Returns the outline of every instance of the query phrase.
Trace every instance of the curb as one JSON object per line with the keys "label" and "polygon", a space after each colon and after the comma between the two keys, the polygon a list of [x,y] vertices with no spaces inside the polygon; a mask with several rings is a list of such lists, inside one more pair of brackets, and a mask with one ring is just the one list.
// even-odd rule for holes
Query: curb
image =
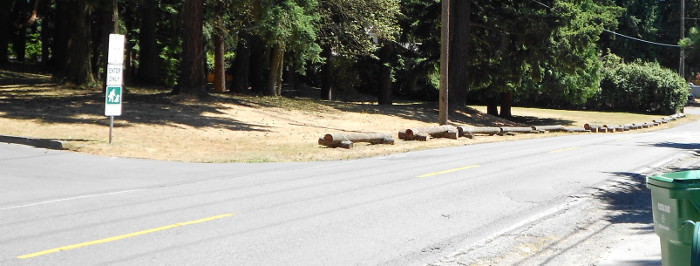
{"label": "curb", "polygon": [[49,139],[42,139],[22,137],[14,136],[0,135],[0,142],[5,143],[17,144],[31,146],[39,148],[43,148],[57,150],[64,150],[63,144],[64,145],[62,141],[60,141]]}

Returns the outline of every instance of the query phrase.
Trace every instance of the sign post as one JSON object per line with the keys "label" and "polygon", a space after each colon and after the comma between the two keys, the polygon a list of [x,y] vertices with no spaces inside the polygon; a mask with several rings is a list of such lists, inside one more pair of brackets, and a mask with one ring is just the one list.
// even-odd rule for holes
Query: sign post
{"label": "sign post", "polygon": [[109,46],[107,70],[106,77],[105,100],[105,115],[110,117],[109,143],[112,144],[112,135],[114,124],[114,116],[120,116],[122,112],[122,99],[123,92],[122,88],[123,80],[123,58],[125,38],[124,35],[114,34],[109,34]]}

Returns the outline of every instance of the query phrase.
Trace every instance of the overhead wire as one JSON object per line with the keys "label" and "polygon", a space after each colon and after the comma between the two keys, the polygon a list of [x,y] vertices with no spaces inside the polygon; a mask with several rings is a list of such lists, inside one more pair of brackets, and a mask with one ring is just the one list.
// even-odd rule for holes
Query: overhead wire
{"label": "overhead wire", "polygon": [[[649,44],[660,46],[677,48],[681,48],[681,46],[676,44],[669,44],[650,41],[626,35],[613,31],[606,29],[603,31],[614,35],[633,40]],[[530,1],[545,7],[551,10],[553,8],[539,1],[535,0],[530,0]]]}

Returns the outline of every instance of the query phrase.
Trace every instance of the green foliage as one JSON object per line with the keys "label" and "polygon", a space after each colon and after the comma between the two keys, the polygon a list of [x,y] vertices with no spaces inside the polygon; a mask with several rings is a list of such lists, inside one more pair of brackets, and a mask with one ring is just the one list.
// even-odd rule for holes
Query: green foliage
{"label": "green foliage", "polygon": [[641,62],[625,63],[617,56],[608,56],[604,70],[604,77],[601,83],[602,91],[591,101],[591,106],[605,110],[623,111],[660,114],[672,114],[681,110],[688,100],[688,85],[675,71],[662,67],[657,63]]}
{"label": "green foliage", "polygon": [[[536,101],[552,106],[581,105],[598,90],[601,64],[596,51],[596,43],[604,29],[615,27],[617,17],[622,10],[616,7],[600,4],[590,0],[581,1],[559,0],[547,6],[528,1],[512,1],[493,3],[489,1],[480,2],[478,6],[482,11],[475,18],[473,38],[473,54],[481,55],[471,63],[470,72],[472,89],[488,88],[497,92],[504,91],[513,91],[521,95],[543,95]],[[520,99],[528,99],[533,97],[524,96]]]}
{"label": "green foliage", "polygon": [[182,48],[182,27],[180,23],[173,23],[182,21],[182,16],[179,11],[182,9],[182,1],[172,0],[164,0],[158,2],[158,8],[161,12],[158,12],[159,18],[157,21],[158,42],[158,46],[161,53],[159,54],[160,60],[159,61],[163,83],[168,86],[175,86],[179,78],[181,50]]}
{"label": "green foliage", "polygon": [[[618,26],[616,31],[622,34],[646,40],[673,44],[674,40],[664,39],[659,38],[663,24],[662,7],[668,4],[658,0],[615,0],[617,6],[624,8],[624,12],[618,17]],[[606,34],[602,36],[599,46],[601,50],[609,50],[613,53],[629,61],[640,59],[647,61],[652,60],[665,50],[670,49],[632,40],[610,34]],[[677,32],[678,26],[675,26],[674,32]]]}
{"label": "green foliage", "polygon": [[319,40],[322,45],[328,45],[337,54],[344,57],[371,56],[378,48],[378,44],[387,41],[394,41],[401,29],[398,23],[398,17],[400,13],[400,0],[370,0],[358,1],[336,0],[321,0],[319,8],[320,21],[319,26]]}
{"label": "green foliage", "polygon": [[260,0],[262,9],[260,22],[256,27],[258,33],[265,41],[268,47],[279,46],[295,55],[294,59],[297,67],[297,71],[303,73],[307,62],[317,63],[321,61],[320,53],[321,49],[317,42],[318,21],[320,17],[318,13],[318,2],[314,0]]}
{"label": "green foliage", "polygon": [[696,74],[700,71],[700,67],[696,62],[700,62],[700,28],[696,27],[692,27],[689,31],[687,37],[681,40],[679,43],[686,51],[686,62],[689,64],[690,70]]}

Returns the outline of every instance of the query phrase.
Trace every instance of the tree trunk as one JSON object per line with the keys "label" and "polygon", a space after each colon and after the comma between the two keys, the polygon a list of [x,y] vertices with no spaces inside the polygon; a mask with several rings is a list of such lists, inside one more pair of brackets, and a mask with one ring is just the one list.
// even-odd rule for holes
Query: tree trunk
{"label": "tree trunk", "polygon": [[[46,65],[48,65],[50,58],[50,53],[51,33],[49,28],[54,17],[50,15],[51,1],[49,0],[40,0],[39,15],[42,19],[40,36],[42,44],[41,62]],[[1,35],[0,39],[2,39]]]}
{"label": "tree trunk", "polygon": [[383,46],[380,50],[380,60],[381,64],[380,69],[380,86],[379,97],[378,101],[379,105],[393,105],[392,93],[393,89],[392,78],[391,59],[394,54],[394,49],[392,44],[388,43]]}
{"label": "tree trunk", "polygon": [[139,39],[140,54],[139,55],[139,79],[143,84],[154,85],[160,84],[161,80],[158,66],[160,53],[158,49],[157,42],[156,21],[157,17],[156,0],[144,0],[142,4],[141,13],[141,23]]}
{"label": "tree trunk", "polygon": [[250,84],[254,92],[261,94],[265,93],[265,60],[266,56],[265,51],[265,46],[262,40],[257,36],[252,36],[252,42],[249,44],[251,49],[250,64]]}
{"label": "tree trunk", "polygon": [[282,73],[284,57],[285,49],[283,45],[277,44],[272,50],[270,65],[270,73],[268,77],[268,92],[267,94],[271,96],[281,96],[282,78]]}
{"label": "tree trunk", "polygon": [[[136,71],[134,62],[136,61],[136,54],[135,43],[126,41],[125,45],[125,49],[124,68],[123,77],[124,83],[133,81],[136,75]],[[136,24],[134,16],[124,16],[123,21],[126,33],[119,33],[124,34],[127,40],[131,37],[131,31],[136,27],[135,23]],[[114,26],[117,27],[117,23],[115,20]],[[118,17],[114,19],[119,19]]]}
{"label": "tree trunk", "polygon": [[468,71],[469,53],[470,25],[471,1],[466,1],[456,0],[451,2],[452,6],[450,20],[450,46],[448,75],[449,97],[448,97],[450,109],[463,109],[466,105],[468,86]]}
{"label": "tree trunk", "polygon": [[494,96],[490,94],[492,93],[487,92],[487,114],[495,116],[497,116],[499,115],[498,110],[498,98]]}
{"label": "tree trunk", "polygon": [[[112,33],[113,27],[113,10],[118,7],[115,7],[110,0],[107,5],[101,8],[96,10],[95,21],[99,21],[99,23],[94,23],[92,29],[93,37],[92,43],[93,47],[92,64],[93,72],[98,79],[104,78],[106,68],[108,51],[109,34]],[[106,78],[102,85],[106,87]],[[102,75],[100,75],[100,71],[102,68]]]}
{"label": "tree trunk", "polygon": [[4,1],[0,1],[0,64],[4,64],[8,62],[8,53],[10,34],[10,25],[11,27],[10,16],[11,12],[10,11],[12,5],[12,1],[6,0],[2,0]]}
{"label": "tree trunk", "polygon": [[54,79],[61,79],[60,73],[65,63],[67,56],[68,33],[63,30],[70,27],[66,18],[70,16],[69,10],[71,6],[68,1],[61,1],[56,3],[55,19],[54,17],[55,26],[52,33],[53,38],[51,50],[52,52],[52,56],[49,63],[54,74]]}
{"label": "tree trunk", "polygon": [[[13,46],[13,50],[17,61],[22,62],[25,60],[26,50],[26,39],[27,29],[25,23],[27,19],[26,15],[28,7],[28,2],[25,0],[16,0],[12,12],[12,21],[14,34],[12,40]],[[3,0],[6,1],[12,1],[10,0]]]}
{"label": "tree trunk", "polygon": [[236,52],[236,57],[233,62],[232,66],[233,70],[233,80],[231,90],[231,92],[246,92],[250,85],[249,81],[250,69],[250,62],[251,50],[250,46],[252,40],[250,35],[246,33],[241,33],[240,37],[241,37],[237,45]]}
{"label": "tree trunk", "polygon": [[500,117],[507,118],[511,118],[512,116],[512,111],[513,95],[511,91],[506,91],[508,92],[504,92],[501,94],[502,98]]}
{"label": "tree trunk", "polygon": [[183,45],[181,67],[180,82],[173,91],[173,94],[180,94],[188,96],[203,97],[207,95],[205,88],[206,83],[204,68],[202,62],[204,59],[203,34],[202,30],[203,22],[203,4],[202,0],[185,0],[183,6],[184,21],[183,34]]}
{"label": "tree trunk", "polygon": [[298,75],[296,71],[296,64],[294,60],[291,60],[289,64],[288,68],[283,78],[287,83],[289,89],[290,88],[292,93],[285,96],[291,97],[295,97],[300,95],[301,89],[301,83],[299,79]]}
{"label": "tree trunk", "polygon": [[226,92],[226,74],[224,56],[225,58],[225,41],[223,37],[223,31],[217,27],[214,35],[215,51],[215,67],[214,74],[215,78],[214,83],[214,88],[216,92]]}
{"label": "tree trunk", "polygon": [[333,100],[333,76],[332,51],[330,45],[326,45],[323,49],[321,56],[325,58],[325,61],[322,67],[321,74],[322,74],[321,91],[321,99],[326,100]]}
{"label": "tree trunk", "polygon": [[65,48],[65,52],[61,61],[55,63],[60,67],[57,73],[57,77],[64,82],[68,82],[80,87],[92,86],[96,85],[92,71],[90,61],[91,57],[90,40],[90,28],[88,24],[88,13],[86,0],[65,0],[56,2],[57,8],[61,10],[58,14],[57,21],[63,20],[62,27],[56,29],[56,35],[66,36],[56,41],[66,41],[58,45]]}

